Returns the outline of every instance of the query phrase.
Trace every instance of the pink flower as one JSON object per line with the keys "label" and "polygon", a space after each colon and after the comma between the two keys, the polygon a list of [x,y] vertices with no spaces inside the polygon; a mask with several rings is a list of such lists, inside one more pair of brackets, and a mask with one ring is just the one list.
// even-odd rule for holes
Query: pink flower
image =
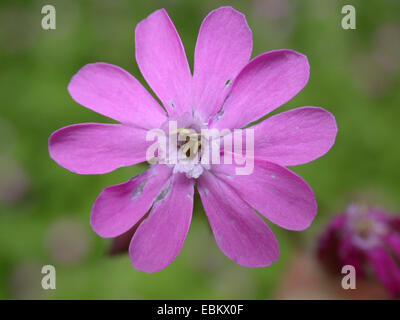
{"label": "pink flower", "polygon": [[[148,129],[163,128],[169,119],[174,119],[180,124],[179,128],[197,129],[202,126],[220,129],[242,128],[274,110],[294,97],[307,83],[309,76],[309,65],[306,56],[291,50],[280,50],[264,53],[249,62],[252,48],[252,34],[244,15],[229,7],[223,7],[211,12],[202,23],[196,44],[193,77],[190,69],[181,40],[165,9],[158,10],[139,23],[135,31],[136,59],[143,76],[162,103],[167,113],[133,76],[116,66],[103,63],[87,64],[71,80],[68,89],[74,100],[86,107],[120,122],[122,124],[104,124],[90,123],[68,126],[53,133],[49,142],[50,155],[57,163],[71,171],[81,174],[103,174],[123,166],[129,166],[146,160],[146,151],[150,143],[145,139]],[[333,145],[337,131],[336,122],[332,114],[323,109],[314,107],[303,107],[273,116],[254,127],[255,142],[254,171],[249,175],[235,175],[235,165],[213,165],[206,167],[152,165],[148,171],[122,184],[108,187],[101,193],[93,206],[91,224],[96,233],[105,238],[115,238],[137,227],[128,249],[134,268],[148,272],[156,272],[166,267],[176,258],[184,243],[192,219],[194,187],[196,183],[209,221],[219,247],[227,256],[239,264],[248,267],[262,267],[270,265],[279,258],[279,245],[270,228],[255,210],[275,224],[290,230],[303,230],[310,225],[317,212],[315,196],[306,182],[285,167],[309,162],[325,154]]]}
{"label": "pink flower", "polygon": [[379,208],[364,208],[354,203],[348,208],[346,212],[335,217],[329,226],[322,235],[319,242],[318,251],[318,256],[327,269],[334,273],[339,273],[344,265],[351,265],[355,267],[357,279],[362,279],[366,277],[368,268],[372,268],[376,276],[380,281],[394,297],[400,297],[400,265],[397,260],[400,258],[400,216],[391,216]]}

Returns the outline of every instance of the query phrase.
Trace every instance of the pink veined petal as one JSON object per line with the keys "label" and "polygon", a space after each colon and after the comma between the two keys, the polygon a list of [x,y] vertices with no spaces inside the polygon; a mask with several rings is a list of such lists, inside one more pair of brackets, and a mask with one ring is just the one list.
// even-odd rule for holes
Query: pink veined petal
{"label": "pink veined petal", "polygon": [[170,177],[172,173],[171,169],[164,165],[158,165],[153,167],[144,173],[139,175],[124,183],[107,187],[101,193],[93,205],[91,217],[91,225],[96,233],[105,238],[112,238],[120,235],[127,231],[131,228],[149,211],[154,200],[160,192],[162,187]]}
{"label": "pink veined petal", "polygon": [[131,242],[129,251],[132,262],[135,269],[151,273],[158,271],[168,266],[176,257],[179,253],[182,247],[189,229],[191,221],[193,206],[194,181],[181,174],[174,174],[168,185],[164,185],[159,195],[156,199],[149,215],[138,228]]}
{"label": "pink veined petal", "polygon": [[384,249],[380,247],[376,247],[366,252],[372,266],[377,276],[380,281],[391,293],[395,297],[399,297],[400,293],[400,273],[399,266],[390,254]]}
{"label": "pink veined petal", "polygon": [[236,128],[241,128],[274,110],[290,100],[299,92],[304,88],[309,78],[309,66],[307,57],[297,52],[285,49],[265,53],[253,59],[242,69],[233,82],[231,90],[225,101],[212,126],[221,130],[227,128],[231,129]]}
{"label": "pink veined petal", "polygon": [[152,142],[146,141],[146,130],[124,125],[116,124],[85,123],[67,126],[56,131],[50,136],[49,143],[49,152],[52,159],[56,161],[59,165],[73,172],[80,174],[101,174],[110,172],[120,167],[131,165],[146,161],[146,151],[148,147]]}
{"label": "pink veined petal", "polygon": [[139,81],[126,71],[117,66],[105,63],[93,63],[85,66],[74,75],[68,86],[68,90],[74,100],[80,104],[94,111],[125,124],[132,124],[136,126],[148,129],[157,128],[167,119],[165,112],[162,108],[146,89],[141,85]]}
{"label": "pink veined petal", "polygon": [[161,9],[156,11],[138,24],[135,31],[136,55],[136,59],[139,67],[143,75],[147,82],[162,102],[170,115],[175,114],[180,114],[193,111],[190,103],[192,78],[191,73],[182,42],[174,25],[165,9]]}
{"label": "pink veined petal", "polygon": [[248,62],[251,56],[252,46],[252,33],[247,23],[245,16],[231,7],[222,7],[210,12],[204,20],[201,25],[196,45],[194,63],[193,89],[194,91],[194,107],[196,111],[205,122],[219,110],[230,87],[227,83],[232,81],[239,72]]}
{"label": "pink veined petal", "polygon": [[317,213],[317,203],[313,191],[303,179],[289,170],[276,164],[265,161],[254,161],[254,171],[248,175],[236,175],[235,165],[214,165],[212,169],[215,174],[229,185],[233,187],[240,197],[269,220],[274,223],[286,229],[293,230],[304,230],[310,226]]}
{"label": "pink veined petal", "polygon": [[303,164],[314,160],[327,153],[334,144],[337,132],[337,126],[334,116],[329,112],[321,108],[313,107],[302,107],[278,114],[271,117],[253,127],[254,131],[255,147],[254,153],[256,159],[266,160],[284,166],[291,166]]}
{"label": "pink veined petal", "polygon": [[278,242],[272,231],[264,220],[225,183],[211,173],[205,172],[199,179],[198,189],[202,200],[203,205],[215,237],[217,243],[222,252],[228,257],[239,264],[248,267],[265,267],[270,265],[279,258],[280,252]]}

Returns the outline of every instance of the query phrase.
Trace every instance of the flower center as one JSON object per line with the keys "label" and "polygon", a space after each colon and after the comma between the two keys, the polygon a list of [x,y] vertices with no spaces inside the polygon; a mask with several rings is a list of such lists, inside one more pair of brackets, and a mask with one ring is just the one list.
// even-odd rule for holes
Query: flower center
{"label": "flower center", "polygon": [[[180,172],[185,173],[188,178],[197,178],[203,173],[204,169],[201,163],[201,134],[196,132],[192,129],[182,128],[178,128],[176,133],[178,137],[176,149],[177,149],[177,160],[174,167],[174,173]],[[170,134],[174,134],[176,132],[170,132]]]}
{"label": "flower center", "polygon": [[173,173],[185,173],[188,178],[198,178],[208,167],[201,163],[202,149],[202,136],[200,130],[206,126],[200,122],[195,120],[191,115],[185,114],[176,119],[169,119],[168,124],[164,125],[163,130],[167,133],[168,139],[168,147],[165,151],[167,165],[173,167]]}
{"label": "flower center", "polygon": [[193,130],[184,128],[180,128],[172,132],[170,132],[170,134],[174,134],[175,133],[181,135],[182,133],[185,137],[185,141],[178,141],[178,145],[177,146],[180,152],[185,155],[190,160],[197,156],[197,155],[201,156],[201,133],[198,133]]}
{"label": "flower center", "polygon": [[380,237],[386,233],[386,228],[383,222],[379,220],[377,216],[372,213],[368,208],[360,205],[355,204],[348,207],[347,214],[349,223],[348,227],[353,234],[353,240],[355,245],[364,249],[373,247],[380,243]]}

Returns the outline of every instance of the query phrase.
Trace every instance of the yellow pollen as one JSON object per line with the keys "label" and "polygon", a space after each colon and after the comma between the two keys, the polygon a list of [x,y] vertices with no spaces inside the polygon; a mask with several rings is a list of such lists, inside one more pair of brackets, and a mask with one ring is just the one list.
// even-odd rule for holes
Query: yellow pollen
{"label": "yellow pollen", "polygon": [[201,139],[198,138],[201,137],[201,133],[193,133],[193,130],[188,129],[184,128],[180,128],[169,133],[171,134],[175,134],[177,133],[186,135],[189,140],[186,141],[181,147],[181,152],[186,155],[189,159],[193,159],[197,154],[199,150],[201,147]]}

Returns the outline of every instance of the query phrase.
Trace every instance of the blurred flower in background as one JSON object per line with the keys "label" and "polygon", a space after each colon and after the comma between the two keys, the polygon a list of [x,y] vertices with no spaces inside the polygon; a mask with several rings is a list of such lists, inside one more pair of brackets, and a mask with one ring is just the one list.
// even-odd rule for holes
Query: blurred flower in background
{"label": "blurred flower in background", "polygon": [[268,19],[269,20],[281,23],[290,21],[292,16],[293,11],[292,4],[287,0],[256,0],[253,5],[254,14],[259,17]]}
{"label": "blurred flower in background", "polygon": [[69,218],[59,218],[50,226],[46,240],[46,247],[48,248],[50,255],[54,261],[63,264],[74,264],[79,262],[87,256],[90,244],[89,233],[87,229],[81,224]]}
{"label": "blurred flower in background", "polygon": [[400,39],[400,24],[397,22],[384,23],[377,31],[374,40],[374,50],[372,54],[374,59],[375,59],[382,69],[384,69],[389,72],[398,72],[400,69],[400,41],[395,41],[395,39]]}
{"label": "blurred flower in background", "polygon": [[393,39],[400,39],[400,24],[392,22],[388,22],[380,26],[375,32],[371,42],[372,48],[368,51],[362,53],[355,58],[353,62],[353,75],[355,79],[356,85],[360,90],[369,96],[378,97],[385,94],[393,87],[400,68],[400,42]]}
{"label": "blurred flower in background", "polygon": [[28,195],[30,187],[29,179],[26,173],[21,166],[8,156],[4,156],[0,154],[0,204],[4,206],[10,206],[18,203],[22,201]]}
{"label": "blurred flower in background", "polygon": [[4,119],[0,118],[0,207],[8,207],[19,203],[24,200],[29,193],[30,187],[30,183],[29,178],[26,172],[16,160],[14,156],[17,144],[15,129],[9,122]]}
{"label": "blurred flower in background", "polygon": [[334,274],[340,274],[341,270],[344,265],[351,265],[355,267],[357,280],[361,280],[370,278],[374,275],[380,282],[390,293],[393,298],[400,298],[400,216],[391,216],[383,210],[379,208],[369,207],[365,207],[359,204],[352,204],[347,208],[346,212],[335,217],[320,238],[318,249],[318,257],[325,267]]}
{"label": "blurred flower in background", "polygon": [[252,5],[252,9],[257,23],[263,25],[267,24],[269,26],[263,31],[263,35],[268,39],[270,46],[278,45],[276,46],[282,45],[291,34],[294,28],[296,20],[294,13],[295,9],[294,7],[295,3],[285,0],[255,0]]}
{"label": "blurred flower in background", "polygon": [[24,261],[17,265],[13,271],[11,276],[9,285],[13,300],[14,299],[36,299],[42,295],[43,291],[40,285],[42,276],[41,271],[41,266],[39,262],[35,261]]}
{"label": "blurred flower in background", "polygon": [[[384,288],[378,283],[372,279],[364,279],[361,281],[357,281],[355,290],[344,290],[341,284],[344,274],[340,276],[325,272],[315,255],[311,250],[299,250],[291,259],[289,266],[283,273],[283,277],[278,286],[277,298],[286,300],[297,299],[325,300],[348,299],[355,300],[372,299],[377,300],[390,298]],[[342,266],[338,266],[338,275]]]}

